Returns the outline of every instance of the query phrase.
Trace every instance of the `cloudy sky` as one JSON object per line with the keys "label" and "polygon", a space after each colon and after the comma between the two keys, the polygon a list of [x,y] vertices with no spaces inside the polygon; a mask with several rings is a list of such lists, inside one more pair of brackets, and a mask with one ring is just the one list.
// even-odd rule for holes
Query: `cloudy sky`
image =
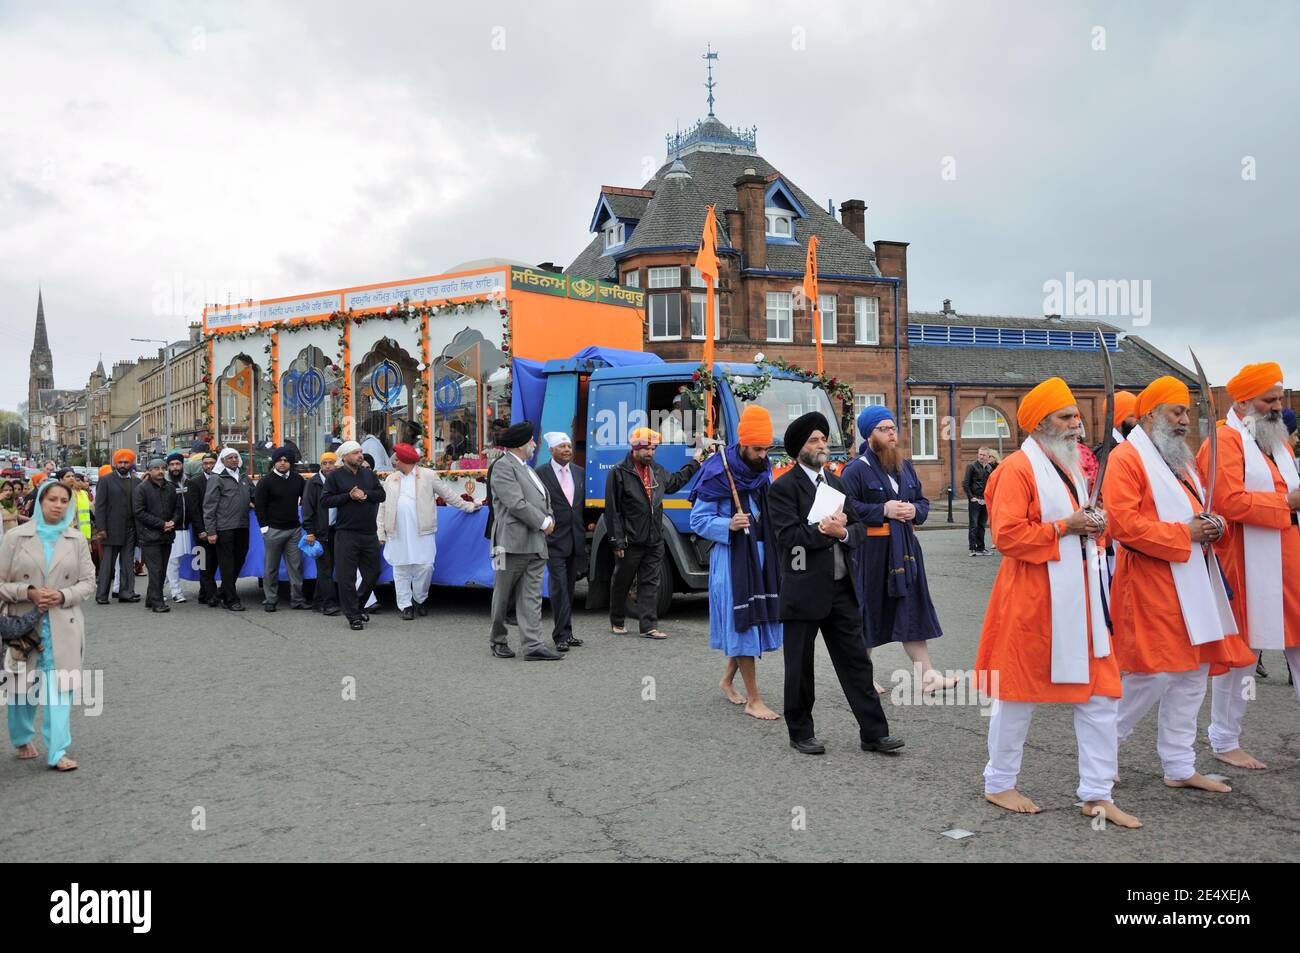
{"label": "cloudy sky", "polygon": [[25,400],[38,283],[43,288],[58,387],[81,387],[102,352],[106,366],[149,349],[129,337],[181,337],[204,300],[281,295],[439,272],[481,256],[567,263],[583,246],[599,185],[639,186],[663,157],[664,134],[705,114],[702,54],[707,41],[718,51],[716,113],[725,123],[757,126],[759,151],[813,197],[866,201],[868,237],[908,241],[912,310],[937,310],[945,296],[964,313],[1042,314],[1045,283],[1056,278],[1150,282],[1149,324],[1136,330],[1180,358],[1194,345],[1216,381],[1245,361],[1277,357],[1300,380],[1300,268],[1296,268],[1300,91],[1300,5],[1184,3],[970,3],[580,2],[441,4],[357,3],[0,3],[0,385],[0,409]]}

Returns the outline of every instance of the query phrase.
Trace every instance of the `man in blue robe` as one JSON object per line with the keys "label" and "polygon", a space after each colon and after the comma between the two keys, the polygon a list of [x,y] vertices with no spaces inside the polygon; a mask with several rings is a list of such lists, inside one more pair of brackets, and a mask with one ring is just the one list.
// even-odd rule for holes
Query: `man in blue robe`
{"label": "man in blue robe", "polygon": [[[695,534],[714,543],[710,552],[710,647],[726,654],[727,664],[719,687],[730,702],[744,706],[745,713],[760,720],[776,720],[780,716],[764,703],[757,684],[755,658],[782,646],[782,626],[779,620],[778,557],[766,499],[771,477],[767,454],[773,438],[773,426],[769,412],[752,403],[741,413],[737,443],[711,456],[704,464],[692,497],[691,528]],[[737,670],[742,676],[746,694],[741,696],[732,686]]]}
{"label": "man in blue robe", "polygon": [[959,679],[945,677],[932,666],[927,641],[943,634],[930,596],[920,544],[914,527],[927,519],[930,506],[913,467],[898,448],[898,428],[890,411],[884,406],[868,406],[858,416],[859,431],[866,436],[859,455],[844,468],[841,477],[848,500],[867,527],[867,541],[853,552],[853,566],[863,597],[864,635],[869,649],[891,642],[901,642],[920,678],[922,691],[929,693],[954,687]]}

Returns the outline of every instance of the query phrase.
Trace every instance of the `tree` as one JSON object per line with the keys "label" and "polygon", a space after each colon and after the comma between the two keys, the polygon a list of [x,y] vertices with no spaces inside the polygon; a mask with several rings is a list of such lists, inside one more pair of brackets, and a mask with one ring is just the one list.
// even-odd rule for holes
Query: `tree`
{"label": "tree", "polygon": [[0,445],[11,448],[19,449],[27,447],[27,438],[26,421],[24,417],[13,411],[0,409]]}

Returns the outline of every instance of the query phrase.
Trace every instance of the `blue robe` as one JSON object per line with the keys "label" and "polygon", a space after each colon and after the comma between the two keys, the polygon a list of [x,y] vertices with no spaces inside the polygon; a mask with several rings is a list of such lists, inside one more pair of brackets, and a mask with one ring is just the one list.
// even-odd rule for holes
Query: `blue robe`
{"label": "blue robe", "polygon": [[[733,603],[730,560],[730,523],[734,507],[730,501],[715,501],[697,500],[692,507],[690,521],[692,532],[713,543],[709,555],[710,647],[723,652],[728,657],[752,656],[759,657],[766,651],[778,650],[783,644],[782,626],[779,622],[755,624],[742,633],[736,630]],[[759,517],[757,502],[751,504],[754,518]],[[764,547],[758,546],[760,564],[764,558]]]}
{"label": "blue robe", "polygon": [[892,570],[889,535],[872,535],[871,529],[890,525],[884,514],[884,502],[894,499],[912,503],[916,506],[915,525],[922,525],[928,516],[929,504],[910,461],[902,460],[898,491],[894,490],[885,471],[869,448],[843,468],[841,478],[849,503],[868,527],[868,536],[864,544],[853,551],[853,567],[862,595],[864,635],[869,648],[892,642],[918,641],[941,637],[942,631],[930,596],[919,538],[910,525],[894,523],[907,537],[908,548],[916,563],[916,577],[907,593],[900,597],[890,597],[887,591],[888,576]]}

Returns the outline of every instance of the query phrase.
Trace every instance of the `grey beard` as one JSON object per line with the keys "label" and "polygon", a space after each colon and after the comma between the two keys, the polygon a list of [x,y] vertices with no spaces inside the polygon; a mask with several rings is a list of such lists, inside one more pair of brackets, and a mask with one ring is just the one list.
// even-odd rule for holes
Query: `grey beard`
{"label": "grey beard", "polygon": [[1247,414],[1246,422],[1258,445],[1265,454],[1271,455],[1279,443],[1285,443],[1289,436],[1285,424],[1279,416],[1275,417],[1271,414],[1262,414],[1252,411]]}
{"label": "grey beard", "polygon": [[1177,434],[1174,427],[1161,417],[1156,416],[1150,437],[1161,456],[1176,475],[1181,475],[1192,467],[1194,456],[1184,437]]}
{"label": "grey beard", "polygon": [[828,459],[828,455],[823,451],[811,452],[800,451],[798,458],[804,465],[813,470],[820,470],[826,463]]}
{"label": "grey beard", "polygon": [[1055,434],[1045,429],[1040,428],[1035,431],[1033,435],[1043,449],[1061,465],[1071,472],[1078,470],[1079,464],[1079,453],[1077,436],[1073,431],[1062,435]]}

